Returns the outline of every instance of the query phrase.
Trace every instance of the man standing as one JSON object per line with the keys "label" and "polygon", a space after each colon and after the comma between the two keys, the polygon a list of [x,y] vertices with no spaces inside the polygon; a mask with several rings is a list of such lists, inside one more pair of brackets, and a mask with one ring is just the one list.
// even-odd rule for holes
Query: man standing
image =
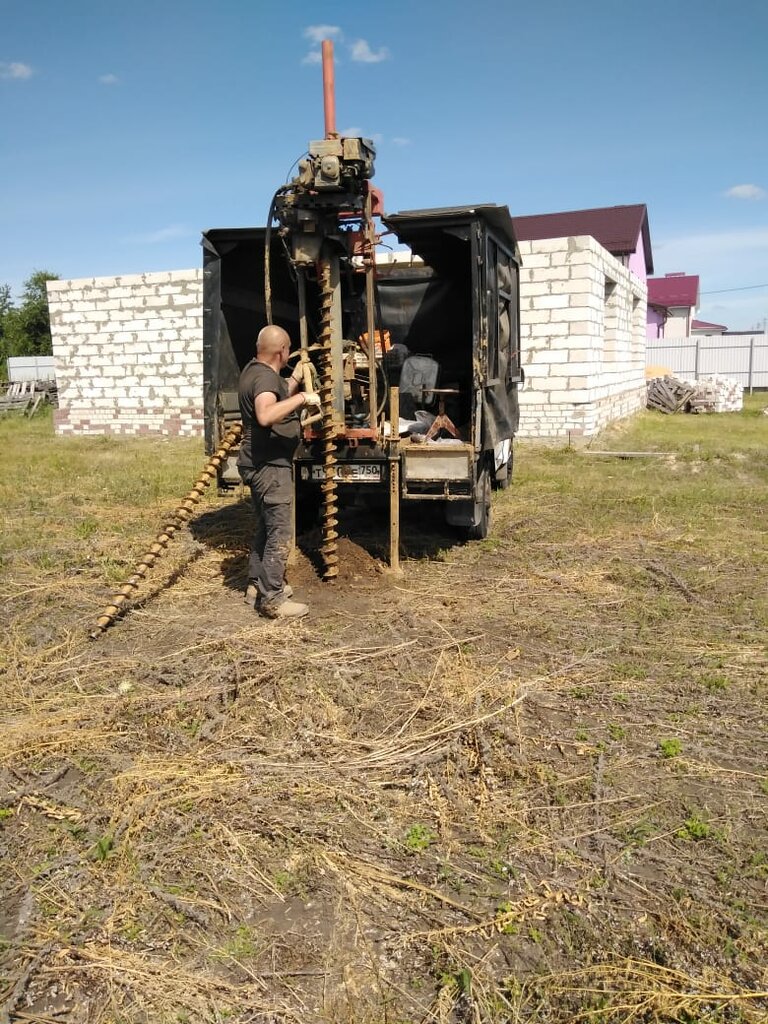
{"label": "man standing", "polygon": [[249,582],[245,599],[263,615],[272,618],[296,618],[308,614],[308,605],[290,600],[293,590],[284,583],[285,570],[292,540],[293,497],[292,460],[300,438],[299,410],[306,405],[321,406],[318,394],[299,391],[301,371],[298,366],[290,378],[280,377],[280,372],[287,364],[290,351],[290,337],[282,327],[271,325],[261,329],[257,339],[256,356],[241,372],[239,383],[239,403],[243,429],[238,465],[241,478],[250,488],[256,516],[256,526],[249,562]]}

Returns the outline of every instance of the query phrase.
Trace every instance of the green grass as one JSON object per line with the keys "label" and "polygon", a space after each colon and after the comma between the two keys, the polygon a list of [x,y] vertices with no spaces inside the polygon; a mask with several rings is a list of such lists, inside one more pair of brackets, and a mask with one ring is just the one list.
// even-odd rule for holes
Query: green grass
{"label": "green grass", "polygon": [[738,413],[688,415],[680,414],[669,416],[648,410],[633,418],[628,425],[621,423],[610,428],[601,436],[599,448],[631,450],[625,442],[631,438],[633,450],[673,451],[678,458],[706,461],[736,457],[738,461],[747,461],[752,457],[765,462],[766,454],[761,438],[763,434],[763,410],[768,404],[768,393],[756,393],[744,396],[744,409]]}
{"label": "green grass", "polygon": [[420,853],[428,849],[436,840],[437,836],[429,827],[422,824],[415,824],[407,830],[403,840],[404,847],[412,853]]}
{"label": "green grass", "polygon": [[677,738],[671,738],[660,741],[659,746],[659,750],[663,758],[670,759],[679,756],[683,750],[681,741]]}
{"label": "green grass", "polygon": [[[0,418],[0,503],[5,520],[0,543],[0,563],[24,557],[42,571],[80,567],[95,560],[100,561],[106,578],[115,583],[126,569],[118,552],[135,536],[152,531],[155,519],[176,506],[198,474],[204,459],[203,445],[200,439],[148,439],[113,437],[56,437],[53,433],[51,410],[28,420],[15,417]],[[117,540],[111,552],[99,551],[105,540]],[[110,554],[118,557],[118,566],[109,566]]]}

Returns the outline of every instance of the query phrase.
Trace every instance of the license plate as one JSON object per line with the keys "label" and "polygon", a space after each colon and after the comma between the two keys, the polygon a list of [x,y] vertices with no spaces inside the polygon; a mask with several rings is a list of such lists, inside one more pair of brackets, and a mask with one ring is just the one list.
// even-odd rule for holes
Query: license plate
{"label": "license plate", "polygon": [[[341,482],[350,482],[379,483],[382,478],[382,465],[374,463],[338,463],[334,468],[334,479]],[[321,482],[325,479],[324,466],[316,464],[311,466],[311,481],[316,482]],[[302,480],[310,480],[310,467],[302,466],[300,471]]]}

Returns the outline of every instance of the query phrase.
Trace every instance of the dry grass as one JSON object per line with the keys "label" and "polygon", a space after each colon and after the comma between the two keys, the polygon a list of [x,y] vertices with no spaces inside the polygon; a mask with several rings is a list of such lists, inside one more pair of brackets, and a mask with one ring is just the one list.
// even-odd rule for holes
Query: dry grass
{"label": "dry grass", "polygon": [[325,590],[302,557],[292,581],[311,598],[311,619],[289,626],[257,620],[241,601],[248,508],[211,497],[191,533],[176,540],[133,610],[95,645],[85,638],[97,613],[194,476],[202,455],[197,442],[54,441],[46,421],[0,423],[5,469],[0,497],[7,521],[0,586],[3,614],[0,846],[5,866],[0,927],[7,966],[0,996],[10,1020],[93,1022],[368,1022],[763,1021],[768,1013],[766,696],[768,423],[755,400],[743,416],[667,418],[648,414],[600,439],[600,448],[674,450],[671,460],[607,460],[579,451],[519,449],[517,484],[495,500],[496,530],[486,542],[457,547],[439,524],[419,519],[407,524],[405,578],[394,582],[375,571],[379,537],[352,515],[342,586]]}

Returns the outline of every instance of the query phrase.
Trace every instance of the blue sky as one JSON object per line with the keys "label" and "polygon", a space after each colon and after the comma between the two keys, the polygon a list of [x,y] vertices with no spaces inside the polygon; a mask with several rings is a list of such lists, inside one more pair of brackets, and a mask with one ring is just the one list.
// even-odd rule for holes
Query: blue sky
{"label": "blue sky", "polygon": [[374,138],[378,153],[375,183],[384,191],[386,211],[481,202],[507,203],[513,215],[639,202],[648,204],[656,274],[679,271],[701,275],[701,318],[748,330],[768,317],[768,7],[766,0],[670,0],[631,4],[618,0],[540,0],[537,4],[497,0],[392,0],[385,4],[211,0],[142,0],[112,4],[90,0],[0,0],[0,105],[4,126],[0,143],[0,280],[16,290],[34,268],[79,277],[199,266],[201,229],[264,223],[272,194],[311,139],[323,137],[322,87],[316,40],[326,34],[336,41],[337,128]]}

